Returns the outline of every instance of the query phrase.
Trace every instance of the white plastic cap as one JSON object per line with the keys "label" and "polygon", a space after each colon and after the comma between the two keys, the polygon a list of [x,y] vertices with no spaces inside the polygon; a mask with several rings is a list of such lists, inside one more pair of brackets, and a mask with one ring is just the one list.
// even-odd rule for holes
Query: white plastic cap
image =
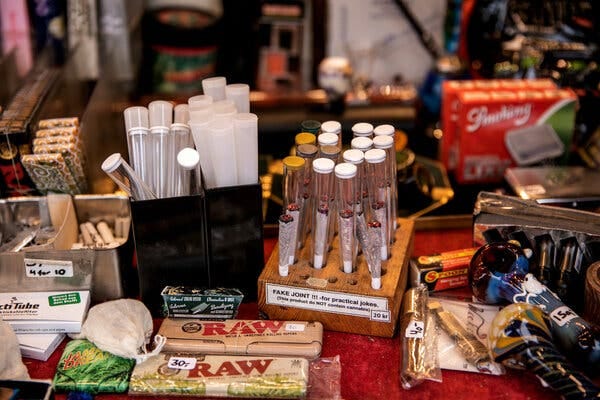
{"label": "white plastic cap", "polygon": [[381,278],[372,278],[371,281],[371,287],[374,289],[380,289],[381,287]]}
{"label": "white plastic cap", "polygon": [[375,136],[373,139],[373,146],[377,149],[385,149],[390,148],[394,146],[394,138],[391,136]]}
{"label": "white plastic cap", "polygon": [[195,168],[199,162],[200,158],[197,150],[188,147],[181,150],[177,155],[177,161],[179,165],[183,168],[187,170],[191,170]]}
{"label": "white plastic cap", "polygon": [[335,167],[335,164],[333,160],[326,158],[318,158],[314,160],[313,159],[312,166],[314,171],[318,173],[324,174],[333,172]]}
{"label": "white plastic cap", "polygon": [[120,153],[113,153],[104,160],[101,166],[101,168],[104,172],[109,173],[110,173],[116,170],[123,162],[124,161]]}
{"label": "white plastic cap", "polygon": [[349,179],[355,177],[357,173],[357,169],[356,165],[348,163],[340,163],[335,166],[335,171],[336,177],[340,178],[341,179]]}
{"label": "white plastic cap", "polygon": [[322,133],[317,136],[317,140],[319,145],[337,145],[339,137],[334,133]]}
{"label": "white plastic cap", "polygon": [[393,125],[387,124],[382,124],[374,128],[373,132],[375,136],[381,136],[379,135],[387,136],[391,136],[395,134],[395,129]]}
{"label": "white plastic cap", "polygon": [[365,160],[369,163],[379,163],[385,161],[386,157],[386,153],[385,150],[381,149],[372,149],[365,152]]}
{"label": "white plastic cap", "polygon": [[364,152],[360,150],[356,149],[350,149],[343,152],[343,158],[344,162],[355,164],[359,164],[363,162],[364,160]]}
{"label": "white plastic cap", "polygon": [[362,123],[357,123],[353,125],[352,130],[353,133],[357,136],[368,136],[372,135],[374,129],[372,124],[364,122],[360,122]]}
{"label": "white plastic cap", "polygon": [[188,104],[179,104],[174,107],[174,123],[187,124],[188,124],[190,118],[189,115],[189,108]]}
{"label": "white plastic cap", "polygon": [[149,120],[151,128],[157,126],[168,127],[172,124],[173,118],[173,104],[170,102],[162,100],[157,100],[149,103],[148,107],[149,113]]}
{"label": "white plastic cap", "polygon": [[366,151],[372,148],[373,144],[373,142],[371,138],[367,137],[356,137],[351,140],[351,148],[360,150],[365,151]]}
{"label": "white plastic cap", "polygon": [[339,134],[341,131],[342,127],[340,122],[332,120],[325,122],[321,124],[321,131],[324,133],[330,133]]}
{"label": "white plastic cap", "polygon": [[149,113],[147,108],[142,106],[135,106],[124,109],[124,114],[125,126],[127,133],[130,129],[141,128],[149,128]]}
{"label": "white plastic cap", "polygon": [[197,96],[193,96],[188,99],[188,105],[192,108],[199,107],[203,107],[211,105],[213,103],[213,99],[211,96],[207,95],[195,95]]}

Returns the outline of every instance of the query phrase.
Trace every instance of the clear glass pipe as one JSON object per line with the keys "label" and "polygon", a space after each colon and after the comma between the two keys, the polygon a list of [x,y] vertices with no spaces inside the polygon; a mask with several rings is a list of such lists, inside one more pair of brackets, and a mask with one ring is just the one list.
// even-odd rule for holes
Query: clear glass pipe
{"label": "clear glass pipe", "polygon": [[355,208],[357,201],[356,181],[357,169],[355,165],[348,163],[341,163],[335,166],[335,175],[337,179],[337,200],[338,223],[340,246],[340,257],[343,267],[344,273],[351,273],[355,270],[356,248],[356,233]]}
{"label": "clear glass pipe", "polygon": [[330,225],[331,211],[331,204],[335,187],[335,179],[334,171],[335,165],[332,160],[324,158],[318,158],[313,161],[312,165],[314,184],[314,201],[315,205],[312,214],[312,221],[313,231],[311,236],[312,240],[313,267],[320,270],[326,263],[329,246],[328,237],[329,239],[328,231],[332,229]]}

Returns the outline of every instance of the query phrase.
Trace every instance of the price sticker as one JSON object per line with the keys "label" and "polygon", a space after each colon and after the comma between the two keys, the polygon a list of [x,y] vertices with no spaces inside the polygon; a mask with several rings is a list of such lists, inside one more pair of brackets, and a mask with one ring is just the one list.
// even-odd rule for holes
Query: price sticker
{"label": "price sticker", "polygon": [[174,357],[169,358],[168,364],[168,368],[174,369],[187,370],[191,370],[195,368],[196,364],[196,358],[190,357]]}
{"label": "price sticker", "polygon": [[424,326],[425,326],[423,321],[412,321],[408,326],[405,331],[405,337],[408,338],[417,338],[419,339],[424,337]]}
{"label": "price sticker", "polygon": [[553,321],[560,326],[563,326],[575,318],[577,318],[577,314],[573,310],[566,306],[562,306],[557,308],[551,312],[550,316]]}
{"label": "price sticker", "polygon": [[375,321],[384,322],[390,322],[391,320],[391,316],[390,311],[386,310],[371,310],[371,320]]}
{"label": "price sticker", "polygon": [[304,324],[290,323],[291,324],[286,324],[285,329],[287,331],[302,332],[305,330],[305,326]]}
{"label": "price sticker", "polygon": [[73,265],[72,261],[58,260],[32,259],[24,258],[24,264],[27,277],[34,277],[36,278],[41,277],[45,278],[64,277],[73,277]]}

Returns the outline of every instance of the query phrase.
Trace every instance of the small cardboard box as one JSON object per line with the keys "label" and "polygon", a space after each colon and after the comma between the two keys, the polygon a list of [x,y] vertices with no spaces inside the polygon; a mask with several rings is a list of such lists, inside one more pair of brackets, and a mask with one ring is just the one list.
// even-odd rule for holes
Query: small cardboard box
{"label": "small cardboard box", "polygon": [[22,292],[0,293],[0,317],[10,325],[16,333],[77,333],[81,331],[81,327],[89,306],[90,298],[89,291],[58,291],[54,292]]}
{"label": "small cardboard box", "polygon": [[43,361],[47,361],[52,354],[64,339],[67,336],[63,333],[37,334],[16,334],[22,356],[25,357]]}
{"label": "small cardboard box", "polygon": [[229,288],[201,289],[197,289],[186,287],[167,286],[163,289],[162,294],[168,316],[173,317],[180,317],[206,319],[231,319],[236,317],[239,306],[243,299],[243,293],[237,289]]}

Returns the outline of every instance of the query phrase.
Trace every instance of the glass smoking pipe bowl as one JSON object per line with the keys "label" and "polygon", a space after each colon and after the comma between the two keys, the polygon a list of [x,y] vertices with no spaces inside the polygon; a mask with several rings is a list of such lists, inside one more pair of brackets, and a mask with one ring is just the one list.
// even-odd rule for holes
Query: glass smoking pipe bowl
{"label": "glass smoking pipe bowl", "polygon": [[552,341],[552,335],[547,323],[547,316],[539,307],[524,303],[516,303],[503,308],[496,316],[491,324],[488,339],[489,350],[495,361],[503,364],[508,367],[528,370],[534,373],[549,386],[560,393],[565,400],[599,398],[600,390],[584,375],[575,369],[564,356],[557,350]]}
{"label": "glass smoking pipe bowl", "polygon": [[567,352],[574,362],[590,371],[596,372],[600,370],[600,340],[598,334],[591,325],[562,302],[560,298],[537,280],[532,274],[528,273],[529,267],[529,261],[521,247],[511,242],[493,242],[480,247],[473,256],[470,263],[468,274],[469,283],[475,297],[484,303],[493,304],[506,302],[513,303],[526,303],[539,306],[549,317],[551,330],[561,350]]}

